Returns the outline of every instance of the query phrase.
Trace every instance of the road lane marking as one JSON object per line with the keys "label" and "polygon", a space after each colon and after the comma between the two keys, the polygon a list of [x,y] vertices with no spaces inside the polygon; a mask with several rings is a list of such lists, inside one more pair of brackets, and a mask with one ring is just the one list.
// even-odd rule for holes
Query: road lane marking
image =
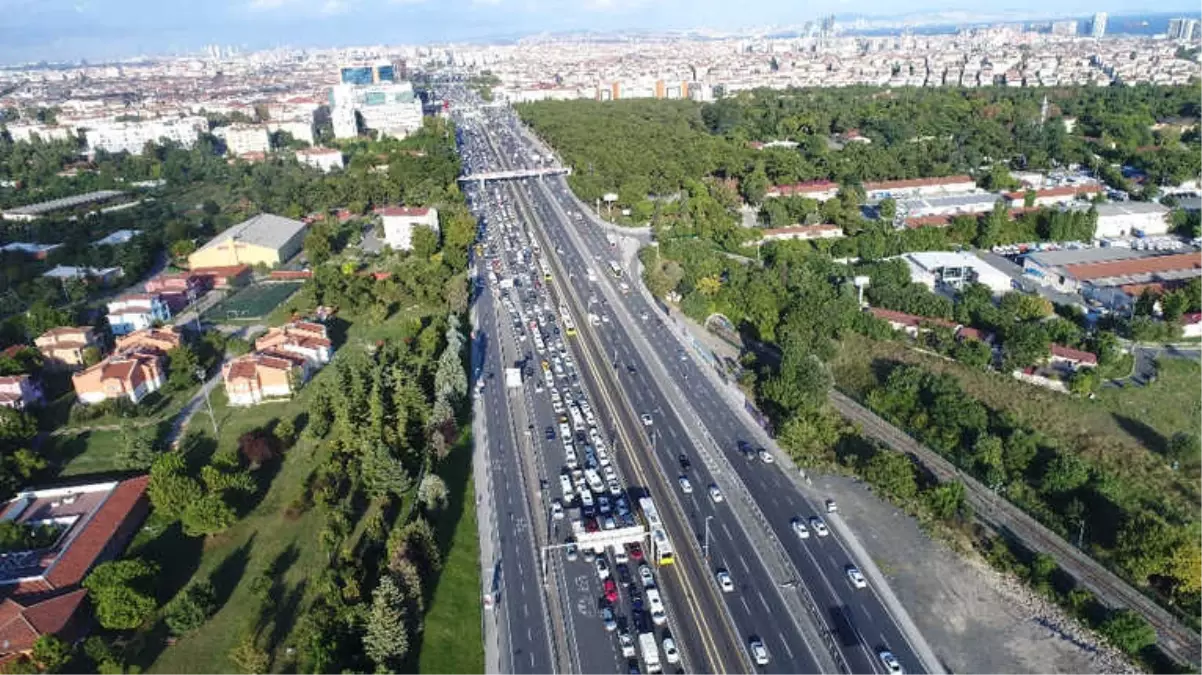
{"label": "road lane marking", "polygon": [[760,601],[766,612],[770,613],[771,611],[769,605],[761,591],[757,591],[757,594],[760,600]]}

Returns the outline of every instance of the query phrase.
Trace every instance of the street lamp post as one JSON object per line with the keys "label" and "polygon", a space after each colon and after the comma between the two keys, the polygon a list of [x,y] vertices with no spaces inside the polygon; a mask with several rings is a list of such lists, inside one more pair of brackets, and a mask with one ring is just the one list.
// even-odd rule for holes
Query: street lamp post
{"label": "street lamp post", "polygon": [[704,526],[704,542],[703,546],[704,556],[708,564],[709,558],[710,525],[710,521],[715,517],[712,514],[705,517]]}
{"label": "street lamp post", "polygon": [[218,428],[205,381],[205,371],[201,368],[197,368],[196,375],[201,383],[201,391],[204,397],[209,416],[213,427],[214,437],[215,441],[219,437]]}

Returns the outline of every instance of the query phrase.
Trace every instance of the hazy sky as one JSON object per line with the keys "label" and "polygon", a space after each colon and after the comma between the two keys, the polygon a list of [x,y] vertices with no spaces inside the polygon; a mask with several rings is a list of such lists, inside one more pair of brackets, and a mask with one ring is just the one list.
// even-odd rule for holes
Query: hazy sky
{"label": "hazy sky", "polygon": [[720,29],[800,23],[826,13],[889,15],[930,11],[954,11],[969,7],[979,11],[1010,12],[1020,15],[1085,15],[1101,9],[1115,14],[1154,11],[1198,12],[1198,0],[1169,0],[1157,5],[1120,0],[1065,0],[1051,4],[1037,0],[1005,0],[997,5],[936,0],[703,0],[0,0],[0,63],[42,60],[100,59],[195,50],[210,42],[253,49],[283,45],[316,47],[361,44],[398,44],[511,37],[538,32],[575,29],[644,30],[710,27]]}

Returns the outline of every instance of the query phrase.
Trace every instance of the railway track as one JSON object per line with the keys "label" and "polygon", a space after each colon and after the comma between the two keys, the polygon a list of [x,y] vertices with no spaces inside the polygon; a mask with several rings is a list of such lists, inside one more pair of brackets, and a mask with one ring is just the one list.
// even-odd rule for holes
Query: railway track
{"label": "railway track", "polygon": [[1060,567],[1097,596],[1100,601],[1110,607],[1128,607],[1140,613],[1157,630],[1159,647],[1167,655],[1181,662],[1197,667],[1202,649],[1202,638],[1141,592],[1037,521],[1012,503],[998,496],[974,478],[960,471],[951,462],[919,443],[899,429],[844,394],[831,390],[829,398],[834,408],[847,419],[859,423],[864,433],[897,451],[911,455],[941,481],[958,480],[965,486],[966,498],[978,520],[1002,534],[1014,538],[1031,550],[1051,555]]}

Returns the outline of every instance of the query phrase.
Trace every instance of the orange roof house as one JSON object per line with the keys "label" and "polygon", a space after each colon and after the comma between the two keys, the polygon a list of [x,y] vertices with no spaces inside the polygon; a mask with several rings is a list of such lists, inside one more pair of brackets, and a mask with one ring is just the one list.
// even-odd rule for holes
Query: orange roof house
{"label": "orange roof house", "polygon": [[157,350],[166,353],[182,344],[182,338],[175,326],[170,327],[142,329],[116,338],[116,351],[123,351],[133,349],[148,349]]}
{"label": "orange roof house", "polygon": [[108,399],[125,398],[136,404],[149,394],[160,389],[165,379],[163,353],[156,349],[136,348],[117,352],[97,364],[72,376],[72,383],[80,401],[87,404],[97,403]]}
{"label": "orange roof house", "polygon": [[271,350],[298,354],[318,366],[329,362],[332,350],[332,343],[328,337],[325,325],[307,321],[297,321],[269,329],[269,331],[255,341],[255,348],[259,351]]}
{"label": "orange roof house", "polygon": [[309,360],[297,354],[272,350],[248,354],[230,361],[223,367],[222,375],[230,405],[255,405],[266,400],[289,398],[307,378],[313,365]]}
{"label": "orange roof house", "polygon": [[70,369],[82,367],[84,363],[83,351],[89,347],[101,348],[95,331],[91,326],[83,327],[57,327],[47,331],[35,339],[35,345],[45,358],[47,366]]}

